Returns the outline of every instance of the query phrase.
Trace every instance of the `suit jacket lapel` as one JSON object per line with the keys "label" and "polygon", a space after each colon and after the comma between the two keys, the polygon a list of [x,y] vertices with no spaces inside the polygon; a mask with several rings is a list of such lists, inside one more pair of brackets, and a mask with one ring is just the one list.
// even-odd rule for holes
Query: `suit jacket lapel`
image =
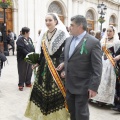
{"label": "suit jacket lapel", "polygon": [[76,47],[73,53],[69,59],[73,56],[78,49],[80,49],[85,38],[87,39],[87,32],[85,35]]}
{"label": "suit jacket lapel", "polygon": [[70,40],[67,40],[66,49],[66,54],[64,55],[67,55],[67,61],[69,59],[69,55],[70,45],[73,38],[73,36],[68,39]]}

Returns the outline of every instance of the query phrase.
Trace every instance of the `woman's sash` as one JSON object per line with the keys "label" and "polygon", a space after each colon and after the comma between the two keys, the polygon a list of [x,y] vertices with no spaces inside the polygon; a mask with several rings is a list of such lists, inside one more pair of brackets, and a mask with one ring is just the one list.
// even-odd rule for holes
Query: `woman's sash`
{"label": "woman's sash", "polygon": [[114,68],[116,65],[116,64],[113,58],[108,49],[104,46],[103,45],[102,49],[107,57],[110,61]]}
{"label": "woman's sash", "polygon": [[120,80],[120,76],[118,76],[119,69],[114,60],[108,49],[107,50],[106,46],[103,46],[102,49],[107,57],[109,59],[115,70],[116,76],[118,79],[119,80]]}
{"label": "woman's sash", "polygon": [[45,40],[46,39],[42,40],[42,45],[43,53],[48,64],[48,67],[52,76],[53,77],[55,82],[59,88],[65,100],[65,107],[67,111],[68,109],[68,107],[66,101],[66,91],[64,86],[57,71],[56,70],[56,69],[49,55],[47,48],[45,44]]}

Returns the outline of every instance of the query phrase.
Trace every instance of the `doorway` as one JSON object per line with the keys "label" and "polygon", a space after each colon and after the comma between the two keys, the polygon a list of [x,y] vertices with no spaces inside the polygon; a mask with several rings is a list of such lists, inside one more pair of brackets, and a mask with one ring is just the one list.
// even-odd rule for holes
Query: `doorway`
{"label": "doorway", "polygon": [[[6,8],[6,31],[9,29],[13,31],[13,25],[12,12],[12,8],[8,8],[7,10]],[[2,23],[3,25],[4,21],[4,17],[3,10],[4,9],[0,8],[0,27]]]}
{"label": "doorway", "polygon": [[91,30],[94,30],[94,21],[90,20],[87,20],[87,31],[89,34]]}
{"label": "doorway", "polygon": [[91,9],[89,10],[88,10],[86,14],[87,24],[87,31],[89,34],[90,30],[94,30],[94,13]]}

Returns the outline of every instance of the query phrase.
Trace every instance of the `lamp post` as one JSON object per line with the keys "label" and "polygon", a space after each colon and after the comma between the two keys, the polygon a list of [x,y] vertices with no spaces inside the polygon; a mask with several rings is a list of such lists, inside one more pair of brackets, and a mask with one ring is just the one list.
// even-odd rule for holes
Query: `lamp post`
{"label": "lamp post", "polygon": [[8,47],[6,37],[6,11],[5,13],[6,8],[3,8],[4,15],[4,19],[3,30],[3,36],[4,48],[4,54],[7,56],[9,56]]}
{"label": "lamp post", "polygon": [[5,0],[3,0],[0,2],[0,6],[3,10],[4,18],[4,22],[2,28],[3,26],[3,35],[4,49],[4,54],[7,56],[9,56],[8,47],[6,37],[6,12],[5,12],[9,5]]}
{"label": "lamp post", "polygon": [[102,4],[98,4],[97,9],[98,7],[98,12],[100,15],[99,19],[97,20],[100,22],[101,26],[101,32],[102,30],[102,24],[105,22],[104,17],[104,16],[106,12],[107,8],[105,4],[104,5],[102,1]]}

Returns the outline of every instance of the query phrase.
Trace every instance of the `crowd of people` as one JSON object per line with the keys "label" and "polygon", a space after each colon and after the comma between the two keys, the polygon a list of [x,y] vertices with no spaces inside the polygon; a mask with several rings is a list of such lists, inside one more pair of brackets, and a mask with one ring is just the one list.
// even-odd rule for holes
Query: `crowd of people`
{"label": "crowd of people", "polygon": [[7,59],[5,55],[7,54],[5,54],[4,53],[4,43],[3,45],[4,40],[2,39],[6,38],[6,44],[7,42],[6,46],[7,44],[6,49],[8,49],[8,55],[7,53],[8,56],[11,49],[14,56],[15,50],[15,41],[17,38],[16,34],[9,29],[7,31],[6,37],[3,38],[3,33],[4,32],[0,31],[0,74],[1,76],[2,67],[3,69],[3,64]]}
{"label": "crowd of people", "polygon": [[[95,103],[100,106],[107,105],[112,105],[112,109],[120,112],[120,49],[120,35],[112,24],[104,28],[102,32],[98,31],[91,30],[89,34],[87,31],[87,22],[84,16],[80,15],[73,16],[71,19],[71,23],[69,28],[65,26],[59,18],[57,14],[53,13],[48,13],[45,18],[45,28],[39,30],[38,34],[38,38],[36,48],[34,46],[31,38],[30,37],[30,29],[27,27],[23,27],[21,30],[16,43],[17,47],[17,60],[18,74],[19,78],[18,87],[20,91],[24,91],[24,83],[26,87],[31,87],[31,91],[30,96],[27,107],[24,115],[32,120],[68,120],[69,117],[72,120],[89,120],[89,113],[88,102],[90,101]],[[34,52],[40,54],[39,58],[36,63],[37,64],[32,65],[23,60],[28,53]],[[13,50],[13,56],[14,54],[14,38],[11,31],[9,29],[7,38],[8,44],[12,47],[8,50]],[[34,84],[32,85],[31,81],[32,71],[37,68],[37,72],[35,73]]]}

